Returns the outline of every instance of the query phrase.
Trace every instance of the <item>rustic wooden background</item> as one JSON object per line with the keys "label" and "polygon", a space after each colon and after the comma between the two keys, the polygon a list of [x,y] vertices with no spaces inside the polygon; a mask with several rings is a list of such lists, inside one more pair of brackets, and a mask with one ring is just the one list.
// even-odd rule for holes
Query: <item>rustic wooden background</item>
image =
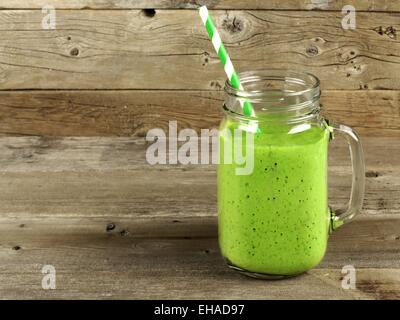
{"label": "rustic wooden background", "polygon": [[[348,1],[308,0],[135,1],[117,0],[1,0],[0,8],[0,298],[364,298],[400,298],[400,139],[400,1],[353,0],[351,4],[356,8],[357,30],[342,30],[342,8]],[[329,253],[322,264],[302,277],[280,282],[263,282],[244,278],[226,269],[219,255],[216,239],[215,167],[211,166],[195,166],[151,167],[146,164],[144,137],[148,129],[156,127],[166,128],[169,120],[177,120],[180,128],[214,128],[220,121],[225,76],[195,9],[203,3],[208,4],[235,65],[239,71],[262,68],[287,68],[312,72],[322,80],[324,112],[328,117],[352,126],[361,134],[365,146],[367,163],[367,188],[363,215],[331,237]],[[349,192],[349,161],[346,148],[335,141],[331,154],[330,183],[332,205],[345,204]],[[357,290],[343,290],[340,285],[341,268],[347,264],[354,264],[358,271]],[[52,263],[57,269],[57,290],[41,290],[41,267]],[[43,30],[40,23],[45,15],[41,9],[46,3],[56,7],[56,30]]]}
{"label": "rustic wooden background", "polygon": [[[225,76],[196,11],[177,9],[196,7],[196,1],[108,1],[104,0],[56,1],[20,1],[2,0],[0,7],[7,9],[0,12],[0,104],[0,133],[19,135],[74,136],[142,136],[151,128],[157,126],[165,127],[169,119],[177,119],[182,127],[203,128],[218,125]],[[323,101],[328,115],[340,121],[345,121],[367,136],[399,136],[400,39],[399,1],[352,1],[356,9],[357,30],[343,30],[341,25],[343,1],[306,0],[280,1],[233,1],[209,1],[210,8],[219,8],[212,12],[234,63],[239,71],[267,67],[306,70],[318,76],[322,80]],[[55,4],[56,8],[56,30],[43,30],[40,25],[44,15],[40,9],[43,3]],[[307,10],[320,7],[327,10]]]}

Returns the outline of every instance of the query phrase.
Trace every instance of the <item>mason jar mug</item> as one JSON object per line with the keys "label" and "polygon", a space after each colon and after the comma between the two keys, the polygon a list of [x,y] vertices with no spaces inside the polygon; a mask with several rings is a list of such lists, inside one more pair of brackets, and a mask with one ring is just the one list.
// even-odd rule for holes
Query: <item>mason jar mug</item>
{"label": "mason jar mug", "polygon": [[[364,159],[359,137],[350,127],[324,119],[320,112],[320,82],[314,75],[281,70],[262,70],[239,74],[243,88],[236,90],[227,81],[225,89],[224,117],[220,126],[220,162],[218,166],[218,223],[219,243],[222,254],[230,267],[250,276],[265,278],[281,278],[300,274],[316,266],[322,259],[325,253],[329,234],[352,219],[361,210],[364,191]],[[343,135],[350,147],[352,167],[352,185],[349,203],[342,209],[331,208],[328,204],[328,143],[335,135]]]}

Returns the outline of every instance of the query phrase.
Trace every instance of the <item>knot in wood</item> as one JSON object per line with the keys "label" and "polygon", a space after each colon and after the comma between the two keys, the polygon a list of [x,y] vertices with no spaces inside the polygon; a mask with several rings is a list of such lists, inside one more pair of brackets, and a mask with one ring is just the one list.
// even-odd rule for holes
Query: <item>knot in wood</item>
{"label": "knot in wood", "polygon": [[319,51],[318,47],[311,45],[313,46],[308,47],[306,50],[307,55],[311,56],[315,56],[318,55]]}
{"label": "knot in wood", "polygon": [[224,19],[222,24],[222,28],[232,34],[237,33],[242,31],[244,27],[244,24],[242,20],[236,17],[231,18],[229,17],[228,17]]}

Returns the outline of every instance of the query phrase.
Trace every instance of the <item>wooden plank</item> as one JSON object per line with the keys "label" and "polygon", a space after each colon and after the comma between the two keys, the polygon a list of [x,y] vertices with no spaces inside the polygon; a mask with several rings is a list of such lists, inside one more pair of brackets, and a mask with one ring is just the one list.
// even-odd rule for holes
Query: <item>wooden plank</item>
{"label": "wooden plank", "polygon": [[[130,216],[133,214],[146,217],[153,214],[160,216],[169,216],[184,214],[192,216],[207,216],[216,214],[216,174],[214,165],[162,165],[150,166],[145,159],[146,146],[142,139],[81,138],[69,139],[25,138],[10,138],[0,138],[0,191],[0,209],[3,216],[19,216],[27,212],[45,217],[59,216],[78,217]],[[367,165],[367,179],[364,212],[368,214],[398,214],[400,210],[400,188],[399,139],[368,139],[364,141]],[[345,144],[336,141],[330,153],[330,202],[333,207],[340,207],[347,203],[351,185],[348,150]]]}
{"label": "wooden plank", "polygon": [[[400,239],[400,187],[399,138],[369,138],[364,141],[368,167],[366,200],[363,213],[353,222],[341,228],[330,237],[328,251],[321,265],[302,276],[284,281],[266,282],[249,279],[232,272],[224,265],[218,249],[216,212],[215,167],[210,165],[204,166],[148,166],[144,156],[146,146],[142,138],[76,138],[0,137],[0,261],[0,297],[5,298],[80,298],[242,298],[264,299],[268,298],[339,299],[400,299],[399,243]],[[349,191],[348,186],[347,147],[334,141],[331,152],[331,202],[345,204]],[[42,265],[53,264],[57,272],[57,290],[41,290]],[[355,265],[357,273],[356,291],[341,289],[342,269],[344,265]]]}
{"label": "wooden plank", "polygon": [[[223,84],[225,76],[196,11],[192,10],[160,10],[153,17],[149,17],[139,10],[61,10],[57,12],[57,26],[55,30],[42,30],[41,25],[44,14],[39,10],[5,10],[0,12],[0,90],[23,89],[192,89],[211,90],[220,88]],[[322,79],[322,89],[400,89],[400,55],[400,42],[396,30],[400,30],[400,22],[396,13],[357,13],[357,30],[343,30],[341,26],[342,14],[338,12],[324,11],[317,12],[287,11],[236,11],[216,10],[213,14],[235,65],[239,71],[271,67],[305,70],[315,74]]]}
{"label": "wooden plank", "polygon": [[[133,90],[109,91],[97,90],[95,91],[44,91],[0,92],[0,134],[19,135],[74,136],[145,136],[148,130],[157,127],[167,130],[169,121],[176,120],[179,128],[193,128],[198,131],[203,128],[217,128],[222,116],[223,93],[219,91],[197,91]],[[353,127],[363,136],[385,136],[400,137],[400,91],[383,90],[333,91],[323,91],[322,101],[324,114],[330,119],[341,122]]]}
{"label": "wooden plank", "polygon": [[30,92],[0,92],[0,117],[1,121],[0,132],[10,134],[21,134],[55,136],[105,136],[109,135],[136,136],[145,136],[148,130],[156,127],[167,128],[169,120],[177,120],[180,128],[187,127],[198,129],[216,127],[220,121],[223,98],[221,92],[174,91],[138,91],[52,91],[44,92],[38,91]]}
{"label": "wooden plank", "polygon": [[[144,216],[155,213],[166,216],[185,213],[200,216],[216,214],[216,175],[214,170],[192,170],[188,168],[174,169],[170,167],[163,169],[136,171],[119,170],[104,172],[91,171],[87,172],[67,172],[2,173],[0,183],[1,190],[0,199],[3,215],[13,214],[18,215],[28,212],[46,217],[51,216],[110,216],[114,215],[129,216],[133,213]],[[378,171],[379,177],[368,177],[363,210],[364,214],[399,214],[400,206],[400,176],[399,171],[383,171]],[[330,183],[329,202],[335,208],[344,206],[348,201],[350,190],[349,172],[341,173],[337,169],[330,172]]]}
{"label": "wooden plank", "polygon": [[[178,1],[174,0],[137,0],[133,1],[119,0],[24,0],[3,0],[0,6],[0,8],[15,9],[24,9],[41,8],[46,5],[52,5],[59,9],[141,9],[145,8],[166,9],[172,9],[185,8],[192,9],[196,8],[200,5],[205,4],[210,8],[221,9],[264,9],[275,10],[279,9],[292,10],[341,10],[343,6],[349,4],[348,1],[342,0],[337,1],[323,0],[284,0],[286,1],[274,0],[263,1],[255,0],[219,0],[202,1],[182,0]],[[391,11],[400,10],[400,6],[397,0],[383,0],[379,1],[373,0],[355,0],[350,3],[358,10]]]}
{"label": "wooden plank", "polygon": [[[65,218],[61,219],[32,217],[0,218],[0,231],[2,238],[0,249],[0,293],[3,298],[122,298],[217,298],[266,299],[270,298],[303,299],[400,299],[400,272],[398,268],[399,254],[398,248],[400,223],[399,217],[365,217],[345,226],[330,237],[328,251],[322,263],[316,268],[301,276],[283,281],[267,282],[246,278],[228,269],[220,257],[217,241],[216,218],[189,218],[177,220],[165,219],[153,215],[148,219],[129,218],[116,221],[88,218]],[[52,264],[57,270],[57,290],[41,290],[42,266],[46,264]],[[345,290],[341,289],[342,267],[349,264],[356,266],[356,290]],[[110,231],[110,221],[116,225]]]}
{"label": "wooden plank", "polygon": [[[144,138],[126,137],[66,137],[62,138],[40,137],[0,137],[0,172],[6,173],[55,172],[72,171],[70,172],[95,171],[102,172],[116,170],[140,170],[153,168],[157,171],[161,169],[166,170],[206,170],[215,171],[213,165],[182,165],[178,164],[173,166],[157,165],[149,166],[145,156],[147,144]],[[366,137],[362,142],[366,160],[367,171],[376,170],[375,175],[369,172],[368,176],[372,178],[379,178],[381,170],[396,171],[400,166],[400,140],[393,138]],[[344,170],[350,165],[348,147],[341,139],[337,138],[330,142],[329,157],[330,165]],[[177,150],[173,148],[172,152]]]}

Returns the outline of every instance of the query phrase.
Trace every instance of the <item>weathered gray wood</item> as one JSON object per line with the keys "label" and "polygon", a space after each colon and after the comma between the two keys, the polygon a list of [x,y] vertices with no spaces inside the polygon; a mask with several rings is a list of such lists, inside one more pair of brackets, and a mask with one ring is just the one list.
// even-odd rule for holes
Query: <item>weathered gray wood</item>
{"label": "weathered gray wood", "polygon": [[[256,299],[279,298],[327,299],[376,298],[387,299],[399,298],[400,290],[399,284],[400,272],[398,268],[399,254],[398,247],[400,222],[399,218],[365,217],[345,226],[331,237],[326,257],[317,268],[300,277],[282,281],[272,282],[249,279],[228,270],[220,257],[217,242],[216,219],[210,218],[164,219],[153,215],[147,219],[132,218],[119,220],[62,218],[64,219],[20,217],[0,219],[1,244],[0,249],[0,294],[2,298],[168,298],[176,299],[189,298],[251,298]],[[57,272],[57,290],[41,290],[41,267],[46,264],[54,265]],[[349,264],[357,267],[357,290],[341,290],[342,267]],[[107,225],[112,222],[116,225],[113,230],[107,231]]]}
{"label": "weathered gray wood", "polygon": [[[97,91],[28,91],[18,92],[12,91],[0,92],[0,134],[19,135],[74,136],[106,136],[110,135],[129,136],[144,136],[149,129],[157,127],[167,129],[169,120],[177,120],[179,128],[191,128],[198,129],[217,127],[222,117],[223,91],[185,91],[143,90]],[[380,90],[382,91],[366,90],[350,91],[346,90],[334,91],[323,91],[322,101],[324,114],[330,119],[341,122],[353,127],[363,136],[387,136],[400,137],[400,91]]]}
{"label": "weathered gray wood", "polygon": [[[50,216],[108,216],[119,215],[124,216],[134,214],[142,216],[147,216],[155,213],[168,216],[176,214],[187,213],[198,216],[216,214],[216,176],[215,171],[187,170],[183,169],[163,169],[148,171],[113,171],[101,173],[97,172],[66,172],[2,173],[0,184],[1,189],[0,200],[4,213],[21,214],[28,212],[45,217]],[[363,211],[367,214],[376,214],[387,213],[398,214],[400,209],[400,176],[398,171],[379,171],[380,177],[368,177]],[[350,182],[347,174],[331,171],[330,178],[330,204],[334,207],[343,206],[347,203],[350,192]]]}
{"label": "weathered gray wood", "polygon": [[[0,8],[17,9],[24,9],[41,8],[45,5],[52,5],[60,9],[133,9],[154,8],[158,9],[187,8],[192,9],[196,8],[200,5],[206,4],[209,8],[228,9],[269,9],[275,10],[279,9],[328,10],[340,10],[350,2],[343,0],[336,1],[326,0],[284,0],[286,1],[274,0],[263,1],[255,0],[200,0],[196,1],[190,0],[136,0],[132,1],[122,0],[28,0],[3,0],[0,6]],[[366,10],[391,11],[400,10],[400,6],[397,0],[355,0],[350,3],[358,10]]]}
{"label": "weathered gray wood", "polygon": [[[29,138],[15,138],[9,137],[0,139],[0,191],[0,199],[3,215],[11,214],[18,215],[28,212],[42,216],[110,216],[151,215],[168,216],[187,213],[196,216],[216,215],[216,181],[215,166],[209,165],[167,165],[148,166],[145,157],[146,148],[143,139],[81,138],[63,139]],[[367,163],[367,181],[364,211],[368,214],[398,213],[400,209],[400,197],[399,140],[387,139],[365,139],[364,143]],[[330,154],[330,202],[334,207],[343,206],[348,200],[350,189],[350,175],[348,150],[344,143],[338,140],[333,144]]]}
{"label": "weathered gray wood", "polygon": [[[145,163],[143,139],[125,138],[68,138],[58,139],[31,137],[6,137],[0,139],[0,263],[0,297],[5,298],[214,298],[264,298],[345,299],[357,298],[370,299],[400,298],[399,279],[400,181],[398,156],[399,139],[389,138],[369,138],[364,141],[368,166],[365,211],[356,221],[340,229],[331,236],[326,257],[317,268],[298,278],[277,282],[264,282],[245,278],[227,269],[220,256],[217,243],[215,168],[211,166],[150,166]],[[331,202],[341,204],[346,202],[349,190],[346,147],[338,142],[333,143],[331,154]],[[55,265],[57,272],[57,290],[41,290],[42,266],[46,264]],[[341,290],[342,267],[351,264],[357,268],[357,290]]]}
{"label": "weathered gray wood", "polygon": [[[146,160],[146,147],[151,142],[146,142],[145,138],[137,137],[64,137],[60,138],[54,137],[17,137],[8,136],[0,138],[0,172],[7,173],[51,172],[70,171],[96,171],[103,172],[115,170],[135,170],[139,169],[160,170],[209,170],[214,171],[213,165],[159,165],[149,166]],[[395,138],[361,137],[368,171],[376,170],[376,177],[372,173],[368,173],[369,177],[380,178],[378,170],[396,171],[400,165],[400,140]],[[339,136],[330,143],[329,155],[330,159],[330,165],[343,171],[350,164],[347,144]]]}
{"label": "weathered gray wood", "polygon": [[[0,12],[0,89],[198,89],[207,90],[220,88],[226,78],[196,10],[161,10],[153,17],[149,17],[139,10],[58,10],[57,15],[57,26],[55,30],[42,30],[41,25],[44,14],[39,10],[8,10]],[[342,14],[338,12],[256,11],[235,11],[215,10],[213,14],[223,39],[238,71],[270,67],[306,70],[321,78],[323,89],[400,89],[399,73],[400,67],[400,43],[396,33],[400,26],[397,13],[357,13],[357,30],[342,30],[341,25]]]}

